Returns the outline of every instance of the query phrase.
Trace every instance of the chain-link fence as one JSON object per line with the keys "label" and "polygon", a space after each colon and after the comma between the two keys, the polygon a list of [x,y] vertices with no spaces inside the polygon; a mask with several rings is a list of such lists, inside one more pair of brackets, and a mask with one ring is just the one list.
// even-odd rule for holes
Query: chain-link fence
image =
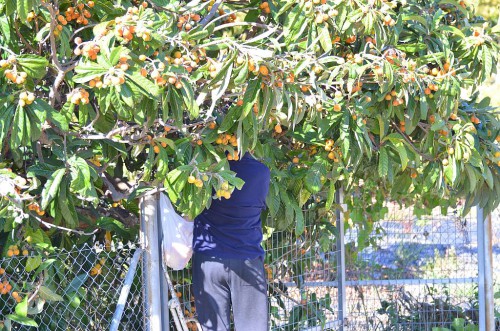
{"label": "chain-link fence", "polygon": [[[337,228],[330,220],[318,221],[315,214],[306,213],[306,225],[302,234],[298,236],[292,231],[274,231],[274,222],[268,221],[263,245],[266,251],[265,266],[268,279],[269,306],[271,329],[280,331],[291,330],[315,330],[336,329],[339,324],[338,317],[338,294],[336,288],[328,285],[317,286],[318,282],[327,283],[338,278],[338,252],[335,239]],[[180,271],[169,271],[176,290],[176,295],[180,298],[182,310],[187,317],[196,317],[196,309],[191,287],[191,272],[188,268]],[[196,324],[188,323],[189,330],[196,330]]]}
{"label": "chain-link fence", "polygon": [[[57,250],[43,255],[29,253],[25,256],[21,254],[0,260],[1,276],[2,284],[9,284],[9,291],[0,296],[0,314],[3,326],[8,330],[82,330],[109,330],[112,319],[127,271],[136,246],[132,244],[109,249],[88,246],[76,247],[70,250]],[[132,283],[119,330],[143,330],[143,321],[141,272],[140,266]],[[26,300],[25,319],[18,303]]]}
{"label": "chain-link fence", "polygon": [[[337,221],[336,215],[306,212],[304,231],[299,236],[293,231],[277,231],[274,222],[267,221],[264,234],[265,260],[268,282],[271,329],[280,331],[295,330],[422,330],[436,331],[479,330],[478,246],[477,217],[474,211],[464,218],[452,211],[446,216],[439,214],[417,218],[411,209],[400,209],[389,203],[389,214],[385,220],[377,223],[368,238],[370,244],[359,249],[360,226],[346,222],[347,229],[343,231],[344,222]],[[27,317],[37,323],[39,330],[109,330],[136,245],[107,247],[79,247],[69,251],[57,250],[39,259],[32,254],[15,256],[0,261],[2,284],[8,283],[12,288],[0,297],[1,320],[14,312],[17,302],[29,296]],[[144,330],[143,294],[142,265],[138,264],[118,330]],[[191,285],[191,270],[187,268],[181,271],[168,270],[185,317],[197,317]],[[35,330],[13,321],[12,330]],[[498,240],[494,239],[493,254],[499,255]],[[188,322],[188,330],[197,330],[195,323]],[[16,292],[20,299],[14,297],[12,292]]]}
{"label": "chain-link fence", "polygon": [[[348,306],[349,316],[347,330],[409,330],[430,331],[436,328],[447,328],[437,330],[461,330],[466,326],[473,331],[478,325],[478,253],[477,218],[474,211],[466,217],[461,217],[453,210],[444,216],[439,213],[424,217],[417,218],[411,209],[401,209],[390,203],[388,217],[377,225],[372,235],[374,241],[372,245],[355,254],[348,255],[346,272],[348,291]],[[358,236],[357,229],[354,227],[346,233],[346,245],[354,252]]]}

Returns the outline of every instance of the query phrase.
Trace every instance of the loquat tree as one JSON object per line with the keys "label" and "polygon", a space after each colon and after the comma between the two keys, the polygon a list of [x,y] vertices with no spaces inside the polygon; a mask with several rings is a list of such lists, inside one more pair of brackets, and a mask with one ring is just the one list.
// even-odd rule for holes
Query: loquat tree
{"label": "loquat tree", "polygon": [[[272,179],[266,216],[275,220],[276,229],[292,229],[300,236],[308,223],[327,224],[335,208],[335,191],[343,186],[350,219],[367,233],[384,214],[383,202],[389,198],[414,207],[422,215],[439,205],[445,210],[464,200],[464,212],[477,203],[489,211],[498,205],[500,194],[500,136],[497,115],[487,99],[477,100],[479,86],[496,71],[498,45],[493,37],[500,29],[474,13],[474,8],[467,1],[443,0],[361,0],[181,1],[159,0],[136,1],[0,0],[0,196],[0,244],[5,254],[15,246],[42,249],[52,245],[69,246],[81,241],[60,234],[56,227],[85,232],[103,230],[99,239],[109,240],[110,233],[125,240],[134,237],[138,222],[137,196],[154,187],[163,186],[178,209],[193,218],[215,199],[226,199],[245,183],[229,170],[227,160],[236,160],[249,149],[272,169]],[[314,210],[314,217],[304,217],[303,209]]]}

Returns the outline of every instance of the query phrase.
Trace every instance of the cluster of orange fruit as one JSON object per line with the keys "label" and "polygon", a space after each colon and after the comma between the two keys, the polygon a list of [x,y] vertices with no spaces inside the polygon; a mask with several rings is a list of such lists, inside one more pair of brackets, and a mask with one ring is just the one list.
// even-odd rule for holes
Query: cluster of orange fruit
{"label": "cluster of orange fruit", "polygon": [[481,122],[481,121],[478,117],[473,114],[472,116],[471,114],[471,119],[470,117],[472,123],[477,125],[478,124],[482,123]]}
{"label": "cluster of orange fruit", "polygon": [[400,132],[404,132],[406,131],[405,122],[406,121],[402,120],[399,122],[399,129],[402,131]]}
{"label": "cluster of orange fruit", "polygon": [[184,55],[179,51],[173,52],[172,56],[165,56],[165,60],[168,64],[172,64],[176,66],[183,66],[189,73],[194,69],[192,68],[197,68],[199,61],[206,59],[206,50],[201,48],[196,51],[194,51],[189,54]]}
{"label": "cluster of orange fruit", "polygon": [[18,102],[20,107],[25,107],[23,106],[28,105],[32,104],[35,99],[35,97],[34,93],[23,91],[19,94],[19,102]]}
{"label": "cluster of orange fruit", "polygon": [[208,181],[209,177],[205,174],[204,174],[201,179],[196,177],[192,175],[189,176],[187,181],[191,184],[194,184],[196,187],[201,188],[203,187],[203,183],[204,181]]}
{"label": "cluster of orange fruit", "polygon": [[101,274],[102,272],[102,267],[104,264],[106,259],[102,258],[91,268],[90,273],[90,275],[94,277]]}
{"label": "cluster of orange fruit", "polygon": [[396,22],[390,15],[386,15],[384,18],[384,24],[387,26],[391,26],[391,27],[395,25],[396,23]]}
{"label": "cluster of orange fruit", "polygon": [[190,31],[196,23],[200,21],[201,19],[200,15],[195,13],[189,13],[191,14],[186,14],[181,16],[178,18],[177,27],[181,30]]}
{"label": "cluster of orange fruit", "polygon": [[315,13],[315,23],[318,24],[322,24],[328,21],[329,18],[330,20],[330,15],[328,13],[320,12],[319,11]]}
{"label": "cluster of orange fruit", "polygon": [[5,70],[4,74],[5,78],[14,83],[19,85],[24,83],[26,81],[27,73],[22,71],[17,71],[17,67],[15,66],[17,62],[16,56],[14,55],[9,55],[9,57],[5,60],[0,60],[0,68],[4,69],[7,68],[14,66],[14,68]]}
{"label": "cluster of orange fruit", "polygon": [[424,89],[424,94],[432,98],[432,92],[434,92],[438,91],[439,87],[435,84],[431,83]]}
{"label": "cluster of orange fruit", "polygon": [[[110,68],[106,74],[104,75],[102,88],[103,87],[107,87],[111,85],[116,86],[120,85],[125,83],[125,73],[122,69]],[[128,64],[123,64],[125,65],[123,66],[128,68]],[[120,64],[117,66],[120,67]]]}
{"label": "cluster of orange fruit", "polygon": [[27,17],[27,21],[29,22],[33,21],[36,17],[37,16],[35,12],[33,11],[32,11],[28,13]]}
{"label": "cluster of orange fruit", "polygon": [[239,159],[239,155],[237,150],[236,150],[231,153],[230,151],[227,155],[227,159],[230,161],[235,160],[233,161],[238,161]]}
{"label": "cluster of orange fruit", "polygon": [[275,125],[274,130],[277,134],[283,133],[282,132],[283,130],[280,123],[279,123]]}
{"label": "cluster of orange fruit", "polygon": [[25,83],[27,75],[27,73],[22,71],[19,71],[8,69],[4,72],[4,77],[13,83],[20,85]]}
{"label": "cluster of orange fruit", "polygon": [[102,156],[98,155],[94,155],[89,161],[95,165],[99,167],[101,167],[101,160]]}
{"label": "cluster of orange fruit", "polygon": [[77,46],[74,51],[74,54],[78,56],[81,55],[87,57],[92,60],[96,60],[97,56],[100,51],[100,47],[97,43],[93,42],[87,42],[82,48],[82,42],[81,38],[78,37],[74,39]]}
{"label": "cluster of orange fruit", "polygon": [[401,98],[397,98],[397,92],[394,90],[392,90],[392,91],[385,95],[384,99],[387,101],[391,101],[392,99],[392,105],[394,106],[398,106],[404,103],[404,100]]}
{"label": "cluster of orange fruit", "polygon": [[[191,295],[190,299],[190,303],[191,307],[188,311],[187,306],[187,304],[183,303],[182,300],[182,296],[183,298],[182,292],[176,290],[175,294],[176,296],[184,307],[185,307],[184,314],[186,318],[193,318],[196,311],[196,309],[194,305],[194,301],[195,299],[193,295]],[[195,322],[188,321],[186,324],[189,330],[194,331],[198,330]]]}
{"label": "cluster of orange fruit", "polygon": [[[1,295],[5,295],[9,293],[12,289],[12,285],[6,280],[5,280],[0,283],[0,293]],[[13,291],[11,294],[11,295],[16,302],[18,302],[18,303],[22,301],[22,298],[17,291]],[[2,269],[0,268],[0,270],[4,270]]]}
{"label": "cluster of orange fruit", "polygon": [[[122,38],[127,42],[131,41],[134,37],[134,33],[138,38],[141,38],[145,41],[151,41],[151,31],[142,25],[138,29],[135,24],[139,19],[139,7],[129,7],[126,14],[124,16],[115,18],[115,29],[114,33],[116,37]],[[143,8],[147,7],[147,3],[143,1],[142,6]]]}
{"label": "cluster of orange fruit", "polygon": [[266,14],[270,14],[271,12],[271,8],[270,10],[269,3],[267,2],[263,2],[259,5],[259,9],[260,9]]}
{"label": "cluster of orange fruit", "polygon": [[220,188],[216,192],[216,197],[219,198],[224,197],[222,198],[228,199],[232,196],[231,195],[229,184],[228,182],[223,182]]}
{"label": "cluster of orange fruit", "polygon": [[339,150],[336,151],[334,145],[334,140],[332,139],[327,139],[325,143],[325,148],[324,146],[325,151],[329,152],[327,156],[329,159],[335,161],[333,162],[337,162],[339,161],[338,157],[342,156],[342,152]]}
{"label": "cluster of orange fruit", "polygon": [[[88,10],[84,8],[85,4],[83,3],[78,3],[76,7],[71,6],[66,9],[65,13],[65,17],[61,15],[57,16],[58,21],[63,25],[65,25],[69,22],[75,20],[76,23],[84,25],[88,25],[88,19],[91,18],[91,14]],[[94,7],[94,1],[88,1],[86,5],[90,8]]]}
{"label": "cluster of orange fruit", "polygon": [[[222,21],[225,23],[231,23],[235,21],[237,17],[235,13],[230,13],[230,14],[223,18]],[[226,15],[226,11],[225,13],[224,9],[219,9],[218,11],[220,16]]]}
{"label": "cluster of orange fruit", "polygon": [[229,144],[235,147],[236,145],[237,147],[237,139],[236,135],[233,135],[229,133],[225,133],[223,134],[219,134],[218,138],[216,139],[215,143],[221,145],[227,145]]}
{"label": "cluster of orange fruit", "polygon": [[45,213],[45,211],[40,209],[40,206],[36,203],[32,203],[28,205],[28,210],[33,211],[35,211],[39,216],[43,216]]}
{"label": "cluster of orange fruit", "polygon": [[[7,253],[6,253],[8,257],[17,256],[21,254],[21,252],[18,247],[17,245],[10,245],[8,248]],[[24,249],[22,252],[23,257],[24,256],[26,256],[29,254],[28,250]]]}
{"label": "cluster of orange fruit", "polygon": [[85,89],[81,88],[78,89],[73,91],[73,93],[71,93],[69,97],[72,104],[79,105],[80,103],[83,104],[88,104],[89,102],[89,94]]}

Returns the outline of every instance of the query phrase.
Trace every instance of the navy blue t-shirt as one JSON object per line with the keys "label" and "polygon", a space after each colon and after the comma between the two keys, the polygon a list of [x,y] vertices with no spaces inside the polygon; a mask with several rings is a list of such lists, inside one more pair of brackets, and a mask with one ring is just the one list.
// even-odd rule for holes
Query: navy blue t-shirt
{"label": "navy blue t-shirt", "polygon": [[235,172],[238,177],[246,181],[241,190],[234,189],[229,199],[213,199],[211,206],[194,219],[193,251],[214,257],[241,259],[251,259],[265,255],[261,243],[263,236],[260,216],[262,211],[266,206],[265,201],[269,190],[270,176],[270,169],[247,153],[238,161],[229,161],[230,169]]}

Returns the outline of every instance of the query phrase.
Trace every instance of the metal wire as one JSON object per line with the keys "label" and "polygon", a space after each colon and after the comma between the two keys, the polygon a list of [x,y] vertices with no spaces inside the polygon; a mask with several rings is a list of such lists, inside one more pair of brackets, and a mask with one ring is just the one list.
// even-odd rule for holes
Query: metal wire
{"label": "metal wire", "polygon": [[[16,256],[0,260],[0,267],[6,271],[1,277],[3,282],[7,282],[13,287],[9,293],[0,296],[0,321],[5,322],[4,317],[15,312],[16,301],[12,294],[16,292],[23,298],[28,295],[30,301],[28,317],[38,323],[38,330],[73,330],[77,331],[98,330],[108,330],[114,313],[122,285],[134,252],[138,246],[131,244],[109,250],[99,247],[91,247],[87,245],[69,250],[58,250],[40,259],[34,255],[22,256]],[[132,283],[121,321],[119,330],[142,330],[142,300],[139,268]],[[12,326],[19,326],[17,322],[12,322]],[[21,327],[19,329],[27,330],[31,328]]]}
{"label": "metal wire", "polygon": [[[478,326],[478,254],[477,219],[474,211],[466,217],[460,217],[453,210],[443,216],[438,213],[418,218],[412,209],[401,209],[388,202],[389,215],[374,228],[368,238],[371,244],[361,248],[357,245],[361,229],[357,224],[346,228],[343,247],[339,244],[344,231],[339,231],[330,221],[318,219],[316,215],[306,212],[304,232],[299,236],[292,230],[277,230],[281,220],[267,220],[263,245],[266,251],[265,266],[268,278],[270,328],[277,331],[300,330],[379,330],[430,330],[434,328],[451,328],[453,323]],[[13,288],[8,294],[0,295],[0,322],[15,311],[16,300],[11,296],[14,291],[31,298],[29,315],[39,326],[39,330],[108,330],[129,265],[137,245],[123,245],[110,249],[85,246],[68,250],[56,250],[39,261],[33,262],[35,254],[0,259],[0,268],[5,269],[0,282],[8,282]],[[191,284],[191,271],[189,267],[181,271],[165,270],[172,297],[169,302],[172,315],[170,321],[171,329],[195,331],[201,329],[196,320],[196,310]],[[119,330],[143,330],[142,263],[138,265]],[[494,254],[498,257],[500,226],[494,221]],[[343,312],[346,320],[342,322],[342,302],[338,301],[341,286],[345,286],[344,301],[347,307]],[[338,256],[344,249],[346,255],[345,270],[339,267]],[[39,266],[32,270],[27,267],[36,262]],[[36,273],[42,264],[46,266],[43,271]],[[493,219],[498,220],[498,213],[493,213]],[[34,310],[43,303],[43,309]]]}

